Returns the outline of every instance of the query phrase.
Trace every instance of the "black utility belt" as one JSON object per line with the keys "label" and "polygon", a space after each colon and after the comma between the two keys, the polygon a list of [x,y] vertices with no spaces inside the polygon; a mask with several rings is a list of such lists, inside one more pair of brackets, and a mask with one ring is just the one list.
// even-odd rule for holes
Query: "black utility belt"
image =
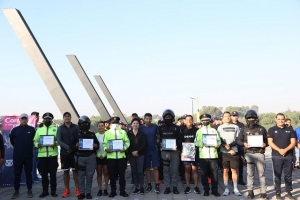
{"label": "black utility belt", "polygon": [[87,153],[75,153],[75,156],[80,157],[87,157],[93,154],[94,154],[94,152],[91,152]]}
{"label": "black utility belt", "polygon": [[250,153],[254,154],[255,153],[259,153],[264,154],[265,152],[265,150],[261,149],[259,150],[246,150],[245,154],[246,153]]}

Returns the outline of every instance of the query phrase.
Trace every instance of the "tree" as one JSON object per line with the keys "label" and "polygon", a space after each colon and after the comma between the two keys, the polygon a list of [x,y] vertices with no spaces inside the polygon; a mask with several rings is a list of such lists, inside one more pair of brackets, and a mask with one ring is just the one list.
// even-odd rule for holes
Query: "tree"
{"label": "tree", "polygon": [[200,111],[200,115],[203,114],[209,114],[213,117],[217,117],[222,115],[222,111],[218,108],[214,106],[203,106],[201,110]]}

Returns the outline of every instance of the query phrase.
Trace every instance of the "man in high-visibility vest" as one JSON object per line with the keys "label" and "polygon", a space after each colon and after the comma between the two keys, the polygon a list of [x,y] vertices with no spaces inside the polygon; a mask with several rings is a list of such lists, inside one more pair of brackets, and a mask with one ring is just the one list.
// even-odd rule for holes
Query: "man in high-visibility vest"
{"label": "man in high-visibility vest", "polygon": [[[120,191],[120,195],[124,197],[128,197],[128,195],[125,191],[125,187],[126,183],[125,178],[125,173],[127,161],[125,152],[128,148],[130,144],[126,131],[125,131],[118,127],[119,125],[118,126],[120,119],[119,117],[113,117],[109,120],[110,122],[110,129],[105,132],[104,134],[103,141],[103,145],[104,149],[107,153],[107,164],[109,171],[111,190],[109,197],[113,197],[116,196],[116,172],[118,173],[119,177]],[[123,146],[116,148],[115,144],[119,143],[117,144],[123,144]]]}

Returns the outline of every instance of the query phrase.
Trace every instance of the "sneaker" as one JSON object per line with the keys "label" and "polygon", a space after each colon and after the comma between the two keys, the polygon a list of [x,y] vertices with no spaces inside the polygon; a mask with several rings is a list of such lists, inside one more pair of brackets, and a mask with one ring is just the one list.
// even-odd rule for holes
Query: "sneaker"
{"label": "sneaker", "polygon": [[80,194],[80,189],[78,188],[76,188],[75,193],[75,194],[77,198]]}
{"label": "sneaker", "polygon": [[99,190],[97,194],[97,196],[102,196],[102,190]]}
{"label": "sneaker", "polygon": [[281,197],[281,193],[276,193],[276,199],[278,200],[281,199],[279,200],[283,199]]}
{"label": "sneaker", "polygon": [[267,197],[266,193],[262,193],[259,198],[269,200],[268,195]]}
{"label": "sneaker", "polygon": [[169,187],[167,187],[164,192],[164,194],[169,194],[171,191]]}
{"label": "sneaker", "polygon": [[205,190],[203,196],[209,196],[209,190]]}
{"label": "sneaker", "polygon": [[179,192],[177,188],[178,187],[173,187],[173,193],[175,194],[179,194]]}
{"label": "sneaker", "polygon": [[147,193],[152,191],[152,185],[150,184],[149,183],[146,189],[146,191]]}
{"label": "sneaker", "polygon": [[139,193],[140,192],[138,188],[135,188],[135,189],[132,194],[135,195]]}
{"label": "sneaker", "polygon": [[111,194],[110,192],[109,197],[115,197],[117,195],[115,191],[111,191]]}
{"label": "sneaker", "polygon": [[27,197],[29,198],[33,198],[33,195],[32,190],[28,190],[27,193]]}
{"label": "sneaker", "polygon": [[103,196],[107,196],[108,195],[108,191],[105,189],[103,193]]}
{"label": "sneaker", "polygon": [[45,197],[49,195],[49,192],[48,191],[44,191],[38,196],[41,198]]}
{"label": "sneaker", "polygon": [[236,196],[241,196],[241,194],[238,189],[234,189],[233,192]]}
{"label": "sneaker", "polygon": [[294,200],[296,198],[293,197],[291,192],[287,192],[285,196],[285,199],[289,199]]}
{"label": "sneaker", "polygon": [[221,194],[217,191],[212,191],[212,193],[210,193],[217,197],[221,196]]}
{"label": "sneaker", "polygon": [[184,194],[189,194],[191,191],[190,187],[188,185],[184,191]]}
{"label": "sneaker", "polygon": [[158,193],[159,195],[160,191],[159,184],[156,184],[155,187],[154,192]]}
{"label": "sneaker", "polygon": [[228,188],[226,188],[223,194],[223,196],[227,196],[231,193],[230,192]]}
{"label": "sneaker", "polygon": [[253,190],[248,190],[247,200],[248,199],[253,199],[254,197],[254,195]]}
{"label": "sneaker", "polygon": [[70,196],[70,190],[66,189],[65,188],[63,195],[62,193],[62,198],[66,198],[66,197]]}
{"label": "sneaker", "polygon": [[11,199],[15,199],[19,197],[19,191],[15,191],[12,196]]}
{"label": "sneaker", "polygon": [[90,193],[87,193],[86,196],[87,199],[92,199],[92,197]]}
{"label": "sneaker", "polygon": [[78,197],[78,200],[83,200],[85,198],[85,194],[81,193]]}
{"label": "sneaker", "polygon": [[196,186],[194,189],[194,193],[199,194],[201,194],[200,189]]}
{"label": "sneaker", "polygon": [[143,187],[141,188],[140,189],[140,194],[143,195],[145,194],[145,191]]}
{"label": "sneaker", "polygon": [[58,195],[54,190],[52,193],[51,191],[51,196],[54,197],[58,197]]}

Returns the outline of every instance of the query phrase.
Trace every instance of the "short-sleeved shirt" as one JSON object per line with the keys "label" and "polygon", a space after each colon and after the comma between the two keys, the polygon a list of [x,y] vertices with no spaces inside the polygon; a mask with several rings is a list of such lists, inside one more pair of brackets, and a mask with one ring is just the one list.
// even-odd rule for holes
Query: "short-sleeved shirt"
{"label": "short-sleeved shirt", "polygon": [[[282,149],[283,149],[289,146],[290,144],[290,139],[292,138],[296,138],[293,128],[285,126],[282,128],[281,128],[277,126],[273,126],[275,127],[271,127],[268,131],[267,137],[269,138],[273,138],[273,143],[278,147]],[[274,150],[272,150],[272,156],[282,156],[278,151]],[[293,148],[286,153],[286,156],[293,156]]]}

